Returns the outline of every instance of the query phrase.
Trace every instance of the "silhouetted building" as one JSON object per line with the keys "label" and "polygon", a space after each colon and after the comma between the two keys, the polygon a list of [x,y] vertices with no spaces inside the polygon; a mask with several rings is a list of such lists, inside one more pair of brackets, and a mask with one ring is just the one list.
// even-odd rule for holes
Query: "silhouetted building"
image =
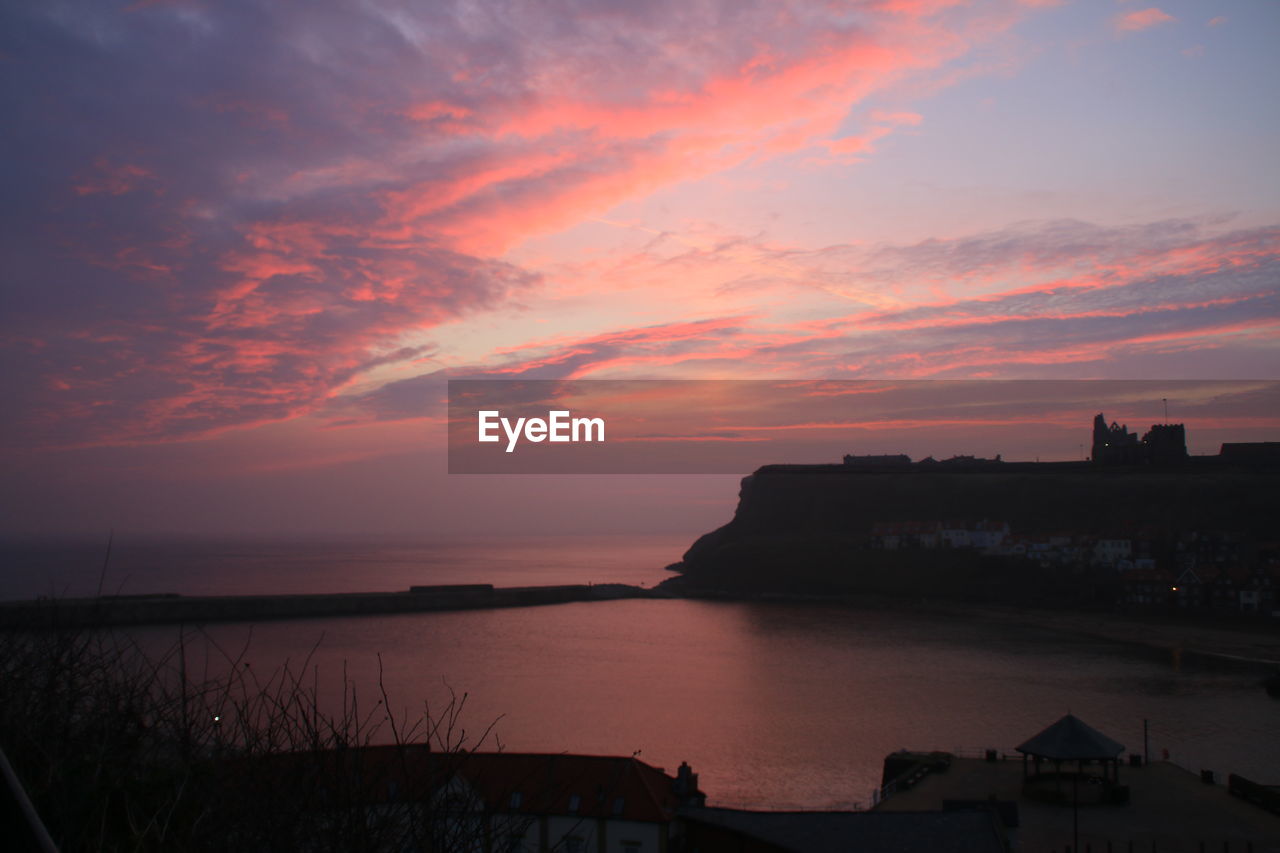
{"label": "silhouetted building", "polygon": [[1179,463],[1187,458],[1185,431],[1184,424],[1156,424],[1144,435],[1142,441],[1146,454],[1146,462],[1157,464]]}
{"label": "silhouetted building", "polygon": [[1137,434],[1129,432],[1126,425],[1120,425],[1114,422],[1108,426],[1102,413],[1095,415],[1093,427],[1093,441],[1092,458],[1094,462],[1104,464],[1135,464],[1140,461],[1140,446]]}
{"label": "silhouetted building", "polygon": [[1235,462],[1280,462],[1280,442],[1237,442],[1221,444],[1220,455],[1223,460]]}
{"label": "silhouetted building", "polygon": [[1003,462],[1002,455],[998,454],[993,458],[985,458],[968,455],[956,455],[939,461],[930,456],[920,461],[919,465],[927,467],[934,466],[946,466],[952,468],[980,468]]}
{"label": "silhouetted building", "polygon": [[1113,465],[1171,464],[1187,459],[1185,432],[1184,424],[1155,424],[1140,440],[1136,433],[1128,431],[1127,426],[1113,422],[1108,426],[1103,414],[1099,413],[1094,420],[1092,458],[1096,464]]}
{"label": "silhouetted building", "polygon": [[905,468],[911,466],[911,459],[907,454],[865,455],[858,455],[846,454],[843,458],[844,464],[848,466],[874,468]]}

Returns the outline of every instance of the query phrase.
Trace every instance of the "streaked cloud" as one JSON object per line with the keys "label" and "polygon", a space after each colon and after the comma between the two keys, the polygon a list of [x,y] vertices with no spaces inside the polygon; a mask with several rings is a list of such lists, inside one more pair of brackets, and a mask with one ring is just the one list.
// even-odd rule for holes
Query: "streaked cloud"
{"label": "streaked cloud", "polygon": [[[358,421],[422,417],[438,410],[444,380],[455,376],[534,379],[719,378],[1019,378],[1051,376],[1064,365],[1097,377],[1125,375],[1125,362],[1156,356],[1217,350],[1252,353],[1275,365],[1280,359],[1280,288],[1280,228],[1214,233],[1203,223],[1177,220],[1113,228],[1073,221],[1022,223],[1003,230],[899,246],[833,247],[810,252],[767,245],[753,246],[759,258],[787,259],[788,268],[758,260],[760,270],[787,269],[782,281],[759,281],[758,287],[783,287],[801,302],[815,281],[837,275],[860,288],[897,291],[898,299],[892,306],[786,321],[774,314],[724,316],[525,342],[494,352],[490,361],[392,383],[373,393],[334,400],[336,417]],[[682,270],[705,266],[732,275],[732,265],[720,269],[720,254],[735,255],[746,241],[723,240],[717,250],[691,250]],[[640,262],[630,258],[623,263],[633,271]]]}
{"label": "streaked cloud", "polygon": [[10,163],[40,164],[13,174],[5,206],[5,250],[14,274],[4,299],[5,389],[15,403],[5,431],[15,444],[141,442],[191,437],[298,416],[317,407],[371,369],[424,357],[426,330],[502,306],[539,285],[541,274],[503,260],[504,251],[532,235],[554,231],[650,192],[738,166],[792,156],[840,160],[867,156],[882,137],[920,119],[905,109],[857,121],[854,107],[898,85],[948,79],[954,64],[1009,29],[1020,13],[1004,1],[964,8],[953,2],[760,3],[592,2],[530,6],[315,2],[304,9],[247,1],[222,4],[140,4],[125,9],[93,3],[7,7],[3,15]]}

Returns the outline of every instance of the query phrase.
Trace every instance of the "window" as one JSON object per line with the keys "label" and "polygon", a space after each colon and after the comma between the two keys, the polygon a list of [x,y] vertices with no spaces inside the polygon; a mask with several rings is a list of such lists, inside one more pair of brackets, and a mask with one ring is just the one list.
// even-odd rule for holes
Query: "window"
{"label": "window", "polygon": [[580,796],[576,794],[572,794],[569,798],[568,805],[568,810],[572,813],[576,813],[580,806],[581,800]]}
{"label": "window", "polygon": [[625,806],[625,802],[623,797],[616,797],[613,802],[612,811],[613,815],[619,816],[623,813]]}
{"label": "window", "polygon": [[510,808],[515,809],[519,809],[522,805],[522,792],[513,792],[510,797]]}

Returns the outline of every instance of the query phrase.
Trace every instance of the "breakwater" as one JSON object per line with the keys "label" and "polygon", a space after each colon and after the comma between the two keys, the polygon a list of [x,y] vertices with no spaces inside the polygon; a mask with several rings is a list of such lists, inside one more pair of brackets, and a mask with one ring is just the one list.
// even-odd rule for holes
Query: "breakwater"
{"label": "breakwater", "polygon": [[168,594],[0,602],[0,629],[54,628],[214,622],[249,622],[318,617],[378,615],[414,612],[531,606],[649,596],[648,590],[623,584],[546,586],[497,588],[479,584],[452,586],[416,586],[407,591],[356,593],[227,596],[183,596]]}

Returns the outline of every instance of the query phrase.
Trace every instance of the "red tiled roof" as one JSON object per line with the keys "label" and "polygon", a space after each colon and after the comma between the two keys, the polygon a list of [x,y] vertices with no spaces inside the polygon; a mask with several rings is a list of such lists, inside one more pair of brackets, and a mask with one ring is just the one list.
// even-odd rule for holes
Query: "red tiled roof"
{"label": "red tiled roof", "polygon": [[[477,753],[468,756],[459,771],[496,811],[518,811],[534,814],[554,814],[610,817],[643,822],[664,822],[670,820],[679,801],[673,789],[675,781],[660,769],[633,758],[563,754]],[[518,809],[510,809],[511,793],[521,793],[522,806]],[[574,796],[577,800],[577,808],[571,808]]]}
{"label": "red tiled roof", "polygon": [[424,800],[453,780],[463,780],[490,812],[613,818],[643,822],[669,822],[679,801],[674,788],[676,780],[662,770],[632,757],[589,756],[569,754],[504,753],[440,753],[421,745],[403,746],[385,745],[334,751],[285,753],[249,760],[264,768],[279,783],[358,788],[364,801]]}

